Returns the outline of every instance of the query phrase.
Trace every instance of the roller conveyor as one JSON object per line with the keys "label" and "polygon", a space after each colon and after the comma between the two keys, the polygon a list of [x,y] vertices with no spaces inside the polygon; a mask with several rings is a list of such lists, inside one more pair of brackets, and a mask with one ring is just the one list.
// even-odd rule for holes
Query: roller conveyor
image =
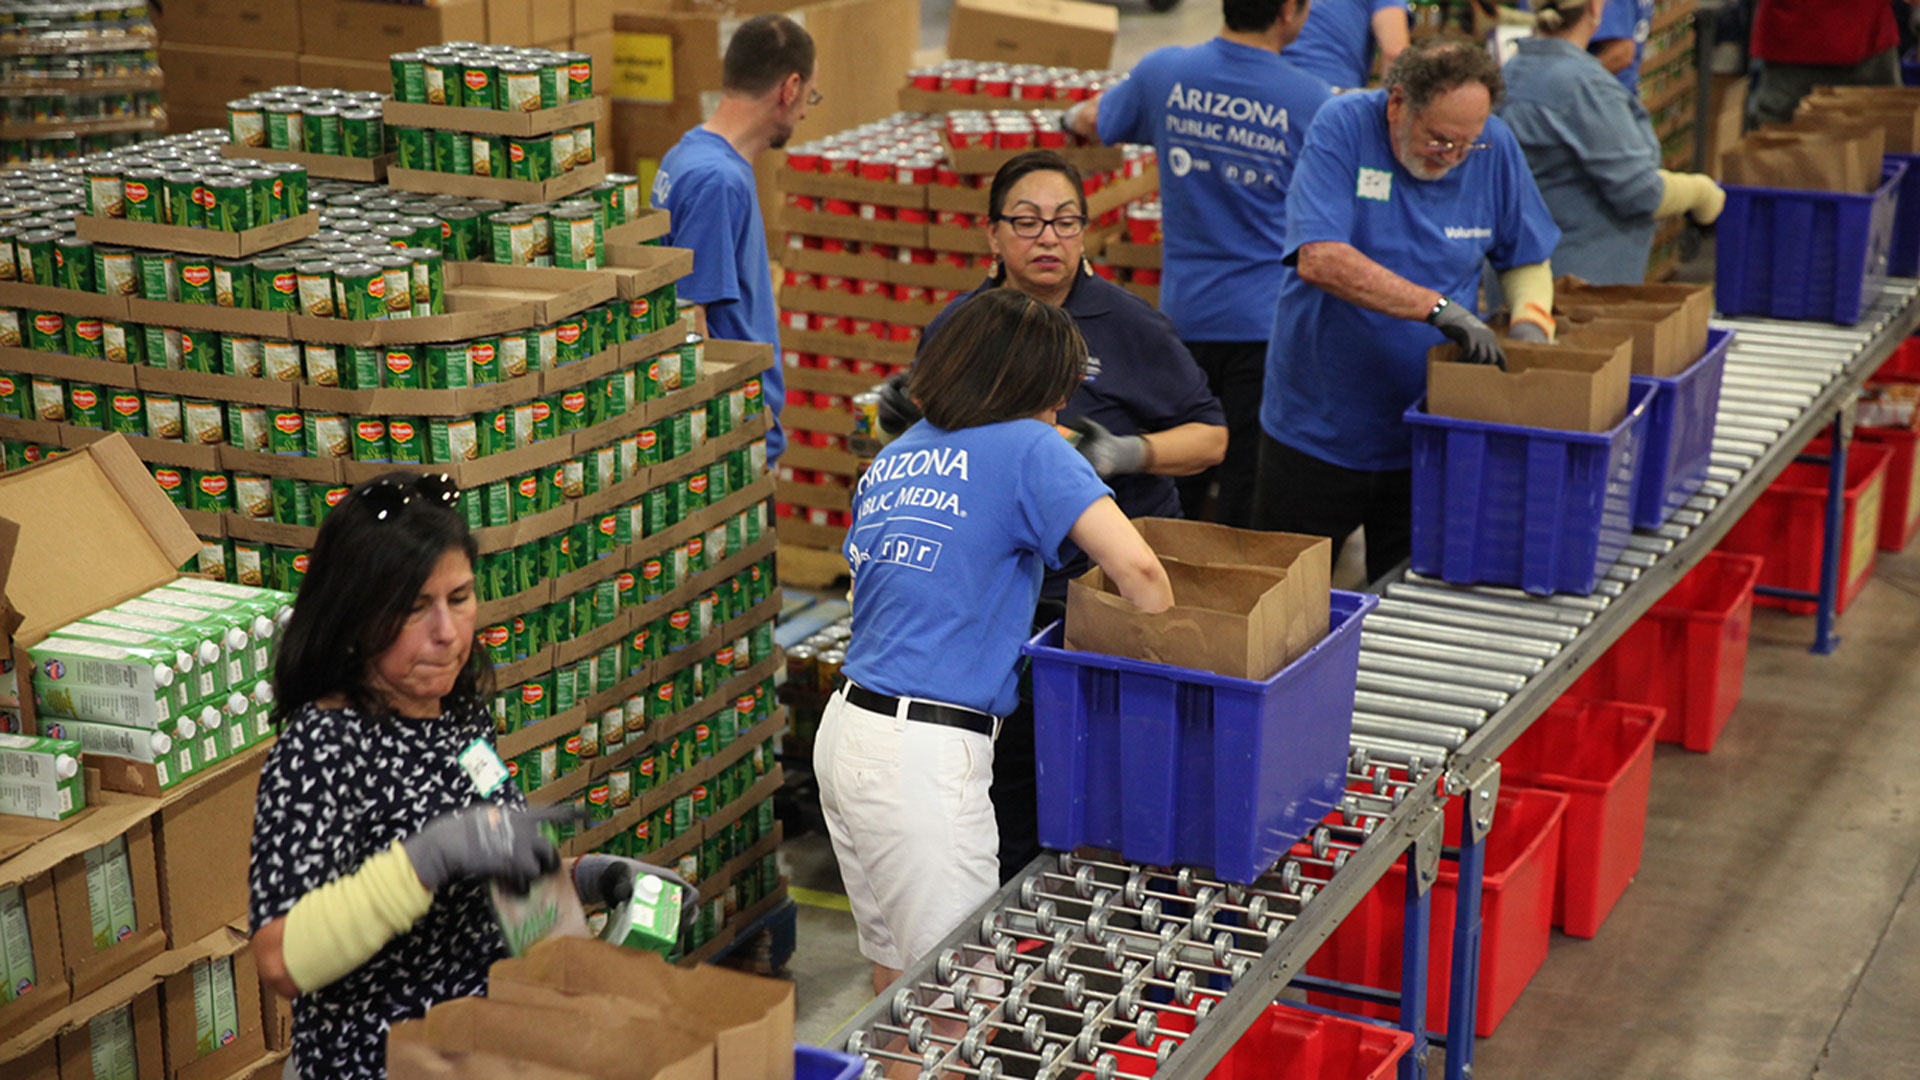
{"label": "roller conveyor", "polygon": [[[1814,435],[1843,417],[1858,388],[1920,321],[1920,281],[1888,280],[1859,326],[1845,327],[1755,319],[1715,319],[1714,327],[1733,330],[1709,479],[1662,528],[1637,534],[1591,596],[1531,596],[1513,588],[1453,585],[1404,572],[1391,576],[1363,630],[1348,797],[1337,819],[1253,886],[1224,885],[1198,871],[1137,866],[1114,858],[1044,854],[842,1030],[844,1046],[868,1056],[868,1077],[897,1060],[926,1077],[1093,1076],[1204,1077],[1364,895],[1402,854],[1418,869],[1409,897],[1432,881],[1444,846],[1460,844],[1461,911],[1477,911],[1480,844],[1498,786],[1498,756],[1604,651],[1717,543]],[[1471,1075],[1472,958],[1456,947],[1444,1074],[1451,1080]],[[1463,837],[1442,836],[1442,805],[1451,796],[1472,801]],[[1401,1080],[1425,1076],[1424,1052],[1402,1062]],[[1830,647],[1830,603],[1820,620],[1816,650]],[[1409,918],[1407,941],[1425,943],[1425,920]],[[942,1039],[933,1021],[962,1023],[964,1035]],[[1169,1016],[1192,1021],[1191,1035],[1168,1029]]]}

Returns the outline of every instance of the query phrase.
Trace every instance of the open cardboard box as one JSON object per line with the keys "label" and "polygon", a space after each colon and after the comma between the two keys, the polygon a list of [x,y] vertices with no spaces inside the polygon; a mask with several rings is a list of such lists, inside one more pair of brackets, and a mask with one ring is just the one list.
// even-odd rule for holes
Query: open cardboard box
{"label": "open cardboard box", "polygon": [[1285,573],[1245,566],[1202,566],[1162,557],[1175,599],[1175,607],[1154,615],[1137,610],[1097,568],[1069,583],[1064,642],[1071,649],[1214,673],[1232,678],[1264,680],[1279,672],[1287,663],[1289,596]]}
{"label": "open cardboard box", "polygon": [[[162,984],[160,997],[167,1077],[171,1080],[222,1080],[258,1060],[265,1052],[260,999],[257,990],[259,975],[252,947],[238,931],[229,930],[234,948],[231,954],[236,1026],[216,1033],[223,1045],[203,1056],[198,1052],[194,966],[168,976]],[[205,962],[218,963],[224,958],[216,955]]]}
{"label": "open cardboard box", "polygon": [[[135,1057],[136,1076],[143,1077],[163,1077],[165,1059],[160,987],[154,986],[141,993],[125,1006],[130,1023]],[[102,1015],[59,1036],[60,1080],[116,1080],[115,1075],[94,1071],[93,1038],[97,1024],[106,1025],[114,1022],[107,1013]]]}
{"label": "open cardboard box", "polygon": [[[165,947],[157,872],[157,857],[153,822],[144,818],[125,831],[135,922],[128,933],[105,949],[97,949],[92,932],[92,915],[84,851],[63,859],[53,870],[55,896],[62,912],[61,933],[66,975],[77,1000],[158,955]],[[98,826],[83,825],[62,834],[62,847],[81,839],[99,841],[85,850],[111,841],[115,837],[98,835],[102,827],[113,827],[109,816],[95,815]],[[134,801],[131,796],[103,794],[102,799]]]}
{"label": "open cardboard box", "polygon": [[[1528,343],[1509,338],[1500,340],[1508,368],[1459,362],[1459,348],[1449,343],[1429,350],[1426,409],[1429,414],[1479,422],[1586,432],[1605,432],[1620,424],[1626,414],[1632,367],[1632,339],[1626,336],[1576,330],[1562,336],[1556,344]],[[1583,340],[1583,333],[1591,333],[1592,340]]]}
{"label": "open cardboard box", "polygon": [[494,1001],[519,1003],[608,1001],[650,1021],[657,1029],[678,1030],[711,1045],[714,1075],[729,1080],[793,1080],[794,996],[791,984],[708,966],[682,970],[651,952],[626,949],[593,940],[561,938],[540,943],[524,957],[495,962],[489,977],[489,996]]}
{"label": "open cardboard box", "polygon": [[223,157],[288,163],[304,166],[310,178],[336,179],[372,183],[384,182],[387,169],[395,159],[395,154],[386,154],[371,158],[359,158],[342,155],[309,153],[275,149],[265,146],[226,144],[220,150]]}
{"label": "open cardboard box", "polygon": [[0,889],[19,886],[24,897],[36,979],[31,989],[9,1002],[0,1005],[0,1036],[20,1031],[67,1006],[71,998],[71,988],[65,976],[64,947],[53,875],[43,866],[27,865],[27,860],[13,859],[0,864]]}
{"label": "open cardboard box", "polygon": [[389,1032],[389,1051],[412,1043],[442,1052],[490,1054],[574,1070],[597,1080],[716,1080],[710,1046],[704,1041],[670,1029],[618,1007],[617,999],[582,1000],[542,987],[525,987],[520,998],[510,1002],[497,998],[461,998],[434,1006],[424,1018],[395,1024]]}
{"label": "open cardboard box", "polygon": [[1284,574],[1286,581],[1282,618],[1286,633],[1285,663],[1292,662],[1324,638],[1328,630],[1332,542],[1326,537],[1239,529],[1217,524],[1162,518],[1135,519],[1136,526],[1157,555],[1197,566],[1244,566]]}
{"label": "open cardboard box", "polygon": [[957,0],[950,16],[946,51],[953,58],[1087,69],[1110,68],[1119,17],[1112,6],[1074,0]]}
{"label": "open cardboard box", "polygon": [[256,254],[310,237],[319,231],[319,212],[311,211],[306,214],[240,232],[157,224],[83,214],[75,219],[78,236],[91,242],[150,249],[158,249],[234,258]]}

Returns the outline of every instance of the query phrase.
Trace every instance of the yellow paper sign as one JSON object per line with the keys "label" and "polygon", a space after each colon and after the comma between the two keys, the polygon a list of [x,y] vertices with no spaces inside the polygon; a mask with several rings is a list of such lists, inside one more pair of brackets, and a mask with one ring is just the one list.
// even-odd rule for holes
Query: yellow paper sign
{"label": "yellow paper sign", "polygon": [[674,100],[674,78],[671,36],[659,34],[622,32],[614,34],[614,66],[612,96],[620,99],[669,104]]}

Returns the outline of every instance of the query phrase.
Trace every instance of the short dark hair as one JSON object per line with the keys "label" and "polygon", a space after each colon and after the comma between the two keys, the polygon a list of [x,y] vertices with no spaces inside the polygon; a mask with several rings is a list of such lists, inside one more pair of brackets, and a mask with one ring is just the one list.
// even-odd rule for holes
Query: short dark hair
{"label": "short dark hair", "polygon": [[726,50],[723,62],[723,89],[728,92],[753,96],[765,94],[790,76],[797,74],[804,80],[813,76],[815,67],[815,44],[807,30],[786,16],[779,14],[762,14],[749,19],[736,30]]}
{"label": "short dark hair", "polygon": [[1382,84],[1390,92],[1397,87],[1404,92],[1407,105],[1417,111],[1425,108],[1438,97],[1471,82],[1479,82],[1488,90],[1491,106],[1498,107],[1504,99],[1504,81],[1499,67],[1484,46],[1466,42],[1437,40],[1412,46],[1401,52],[1385,73]]}
{"label": "short dark hair", "polygon": [[[1258,33],[1268,30],[1280,19],[1281,13],[1289,0],[1223,0],[1223,13],[1225,26],[1229,31]],[[1299,0],[1299,6],[1304,10],[1308,5],[1308,0]]]}
{"label": "short dark hair", "polygon": [[1074,188],[1081,213],[1086,215],[1087,205],[1084,182],[1078,168],[1059,154],[1050,150],[1033,150],[1021,154],[1009,160],[996,171],[989,190],[989,219],[997,221],[1002,213],[1010,190],[1022,179],[1031,173],[1048,171],[1057,172],[1065,176]]}
{"label": "short dark hair", "polygon": [[[417,497],[382,520],[362,495],[372,484],[359,486],[331,510],[321,525],[293,611],[278,650],[273,677],[275,721],[280,723],[307,704],[337,694],[362,715],[377,717],[391,712],[368,682],[368,664],[397,640],[417,595],[445,552],[459,549],[478,567],[478,546],[461,512]],[[479,703],[493,691],[493,672],[483,649],[474,647],[448,703]],[[376,479],[410,485],[416,475],[395,471]]]}
{"label": "short dark hair", "polygon": [[949,431],[1030,417],[1060,404],[1080,386],[1085,376],[1087,347],[1069,313],[1010,288],[989,288],[958,306],[926,345],[912,370],[909,391],[931,424]]}

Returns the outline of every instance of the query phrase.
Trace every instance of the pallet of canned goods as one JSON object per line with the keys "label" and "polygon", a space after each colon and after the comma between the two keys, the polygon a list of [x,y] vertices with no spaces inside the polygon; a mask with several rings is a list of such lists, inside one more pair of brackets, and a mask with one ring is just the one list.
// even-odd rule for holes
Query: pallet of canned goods
{"label": "pallet of canned goods", "polygon": [[0,7],[0,158],[5,164],[68,158],[124,145],[163,127],[156,39],[145,4],[110,0],[74,0],[26,3],[11,0]]}
{"label": "pallet of canned goods", "polygon": [[[401,106],[400,114],[422,116],[412,123],[505,134],[530,134],[575,125],[579,116],[598,117],[598,111],[584,107],[594,96],[592,57],[588,53],[450,42],[443,46],[391,55],[392,83],[389,116],[393,118],[392,106]],[[468,109],[466,117],[435,121],[436,112],[420,112],[404,107],[417,106],[430,110]]]}
{"label": "pallet of canned goods", "polygon": [[89,157],[81,170],[86,211],[73,219],[74,231],[92,242],[236,258],[297,241],[319,230],[318,216],[310,212],[307,170],[296,164],[221,157],[219,132]]}
{"label": "pallet of canned goods", "polygon": [[272,161],[294,161],[307,167],[312,176],[369,182],[382,181],[393,151],[392,138],[381,117],[379,94],[285,86],[227,103],[229,144],[222,151],[227,158],[261,158]]}
{"label": "pallet of canned goods", "polygon": [[561,199],[593,188],[607,179],[606,164],[599,159],[595,146],[595,125],[592,121],[550,132],[508,135],[394,125],[395,157],[386,177],[390,186],[402,190],[530,203]]}

